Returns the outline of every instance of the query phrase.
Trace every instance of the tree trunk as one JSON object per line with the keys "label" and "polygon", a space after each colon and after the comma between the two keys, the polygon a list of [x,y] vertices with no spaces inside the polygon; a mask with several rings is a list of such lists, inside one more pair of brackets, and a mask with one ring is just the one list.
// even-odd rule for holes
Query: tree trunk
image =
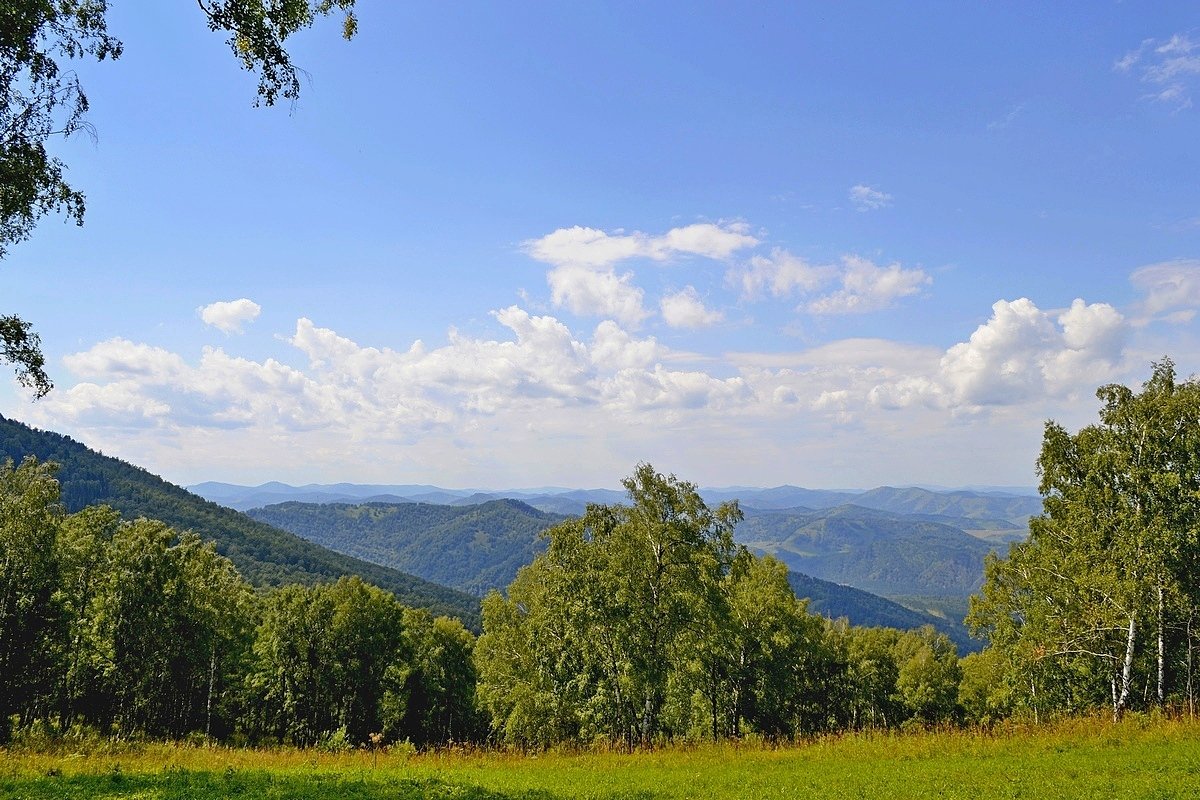
{"label": "tree trunk", "polygon": [[206,738],[211,736],[211,728],[212,706],[214,692],[216,664],[215,653],[215,643],[212,644],[210,652],[210,666],[207,697],[206,704],[206,715],[205,734]]}
{"label": "tree trunk", "polygon": [[1194,607],[1189,609],[1186,631],[1187,644],[1186,649],[1186,693],[1189,717],[1194,717],[1195,709],[1193,686],[1193,648],[1192,627],[1195,611]]}
{"label": "tree trunk", "polygon": [[1126,706],[1131,687],[1136,636],[1136,618],[1131,614],[1129,619],[1125,653],[1121,671],[1119,693],[1114,689],[1114,705],[1113,709],[1114,721],[1120,721]]}
{"label": "tree trunk", "polygon": [[718,687],[717,670],[715,664],[710,669],[711,714],[712,730],[712,738],[714,743],[718,741]]}
{"label": "tree trunk", "polygon": [[644,709],[641,727],[641,739],[643,746],[649,746],[653,730],[653,697],[647,693],[644,704]]}
{"label": "tree trunk", "polygon": [[1164,707],[1165,693],[1165,688],[1164,684],[1165,670],[1164,666],[1165,660],[1164,630],[1165,616],[1164,587],[1160,584],[1157,588],[1158,599],[1157,658],[1157,703],[1160,708]]}

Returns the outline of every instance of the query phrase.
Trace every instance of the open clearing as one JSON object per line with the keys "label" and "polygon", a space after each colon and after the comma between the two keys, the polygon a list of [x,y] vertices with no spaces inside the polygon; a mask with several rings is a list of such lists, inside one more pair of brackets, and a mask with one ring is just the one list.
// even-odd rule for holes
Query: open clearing
{"label": "open clearing", "polygon": [[362,751],[333,754],[288,749],[260,750],[151,744],[117,749],[101,745],[83,753],[12,750],[0,752],[0,798],[136,798],[143,800],[214,798],[468,798],[480,800],[578,798],[872,798],[944,797],[949,798],[1177,798],[1200,796],[1200,723],[1140,719],[1115,725],[1097,720],[1072,721],[1041,728],[1008,727],[992,732],[930,732],[832,737],[779,749],[756,745],[673,748],[648,753],[514,754],[445,752],[413,755],[400,749],[374,754]]}

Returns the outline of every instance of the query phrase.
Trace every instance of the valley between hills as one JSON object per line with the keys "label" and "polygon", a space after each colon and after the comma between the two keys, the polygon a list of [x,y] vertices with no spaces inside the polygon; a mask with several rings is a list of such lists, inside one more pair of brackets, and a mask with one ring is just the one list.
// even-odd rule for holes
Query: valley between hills
{"label": "valley between hills", "polygon": [[[789,566],[789,579],[798,597],[808,598],[813,612],[859,624],[908,629],[930,624],[949,636],[964,654],[982,646],[962,626],[969,595],[981,586],[984,556],[1026,536],[1028,518],[1040,511],[1040,499],[1030,492],[880,487],[862,492],[828,491],[782,486],[766,489],[744,487],[700,490],[709,505],[737,499],[746,518],[735,529],[735,539],[757,552],[771,554]],[[478,596],[503,588],[546,546],[539,533],[571,516],[583,514],[588,503],[621,503],[625,493],[606,489],[577,490],[557,489],[487,491],[446,489],[427,485],[311,485],[295,487],[275,482],[252,487],[206,482],[188,488],[196,494],[244,512],[251,518],[342,554],[387,567]]]}

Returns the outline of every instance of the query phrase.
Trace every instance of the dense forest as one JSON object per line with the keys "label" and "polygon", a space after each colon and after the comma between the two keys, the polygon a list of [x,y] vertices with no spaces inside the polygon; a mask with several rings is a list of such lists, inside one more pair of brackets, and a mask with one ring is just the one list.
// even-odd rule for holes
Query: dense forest
{"label": "dense forest", "polygon": [[1200,381],[1177,382],[1172,361],[1158,362],[1140,394],[1120,384],[1099,388],[1100,421],[1073,434],[1053,422],[1047,423],[1037,466],[1045,513],[1032,520],[1029,539],[1013,544],[1007,558],[989,558],[982,592],[972,599],[968,622],[991,642],[970,667],[989,675],[991,713],[1077,711],[1108,705],[1116,718],[1130,708],[1179,704],[1194,712],[1197,687],[1197,627],[1200,599]]}
{"label": "dense forest", "polygon": [[551,528],[547,552],[519,573],[505,598],[494,592],[485,601],[485,632],[478,641],[459,621],[404,607],[392,594],[351,576],[329,583],[254,590],[212,544],[145,517],[129,521],[108,506],[91,506],[69,514],[59,499],[54,465],[30,457],[0,471],[0,535],[6,558],[0,569],[0,679],[12,733],[40,727],[63,734],[90,730],[121,737],[198,735],[242,741],[330,746],[405,739],[418,745],[491,740],[529,748],[605,737],[614,743],[648,744],[675,737],[734,736],[758,730],[774,737],[849,726],[890,726],[909,719],[931,722],[955,717],[958,670],[954,644],[930,627],[914,631],[856,628],[809,613],[791,590],[783,564],[734,545],[729,533],[740,515],[735,504],[709,511],[692,486],[643,465],[627,482],[633,506],[593,506],[585,516]]}
{"label": "dense forest", "polygon": [[989,645],[961,659],[952,640],[933,628],[858,627],[814,613],[790,586],[786,565],[734,541],[744,515],[735,501],[707,506],[695,486],[642,464],[624,482],[629,504],[591,504],[584,515],[559,521],[543,533],[543,548],[505,589],[485,597],[479,638],[458,620],[407,607],[395,594],[354,576],[255,589],[213,542],[146,516],[132,517],[104,504],[72,508],[61,496],[56,465],[32,455],[0,469],[0,694],[6,737],[37,730],[63,735],[202,737],[231,741],[336,747],[406,740],[421,747],[473,740],[529,750],[565,744],[635,748],[667,742],[758,736],[781,740],[831,731],[987,722],[1013,715],[1034,718],[1108,708],[1116,718],[1133,708],[1194,706],[1200,536],[1200,382],[1177,382],[1171,362],[1163,361],[1139,394],[1123,386],[1102,386],[1100,422],[1074,433],[1048,422],[1038,463],[1044,510],[1006,557],[991,556],[967,620]]}
{"label": "dense forest", "polygon": [[180,534],[161,522],[147,519],[126,520],[108,506],[93,506],[68,515],[60,503],[54,465],[31,458],[0,471],[0,543],[5,555],[0,571],[0,710],[6,719],[14,714],[19,729],[45,725],[65,734],[85,727],[115,735],[246,737],[312,745],[335,738],[362,742],[371,732],[423,744],[471,738],[480,734],[473,701],[472,635],[458,621],[403,606],[394,595],[351,576],[312,586],[295,584],[256,593],[227,559],[193,533]]}

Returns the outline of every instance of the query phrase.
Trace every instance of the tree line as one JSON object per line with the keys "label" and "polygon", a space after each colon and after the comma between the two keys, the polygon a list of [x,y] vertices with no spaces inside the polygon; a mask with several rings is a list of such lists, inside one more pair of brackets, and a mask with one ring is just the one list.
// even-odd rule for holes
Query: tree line
{"label": "tree line", "polygon": [[550,529],[548,551],[520,572],[505,597],[495,592],[484,601],[484,631],[478,640],[457,620],[405,607],[390,593],[350,576],[333,583],[254,590],[209,542],[150,519],[126,520],[106,505],[64,512],[53,465],[31,457],[0,469],[0,709],[4,736],[30,730],[171,738],[199,735],[213,740],[331,746],[406,740],[418,746],[487,741],[524,748],[603,741],[630,747],[679,738],[797,735],[825,730],[948,720],[957,715],[958,664],[952,643],[930,628],[915,631],[857,628],[811,614],[792,592],[782,563],[753,555],[731,541],[740,514],[734,503],[709,510],[691,485],[642,465],[626,483],[632,506],[592,506],[586,515]]}
{"label": "tree line", "polygon": [[857,627],[811,614],[789,587],[786,567],[774,558],[754,555],[733,541],[733,528],[743,517],[735,502],[708,509],[693,485],[642,464],[623,482],[632,503],[627,506],[590,506],[586,514],[548,530],[548,550],[520,572],[504,596],[492,592],[483,603],[484,632],[476,646],[480,705],[491,717],[492,731],[508,745],[527,749],[569,743],[647,746],[664,740],[739,737],[750,734],[782,740],[825,731],[943,722],[958,718],[958,660],[953,642],[930,627],[912,631]]}
{"label": "tree line", "polygon": [[372,733],[425,746],[480,737],[482,727],[474,706],[473,636],[456,620],[401,605],[392,594],[353,577],[314,586],[293,585],[255,592],[226,558],[192,532],[180,533],[153,519],[124,520],[109,507],[95,506],[67,515],[60,504],[53,465],[31,457],[0,469],[0,716],[0,736],[41,727],[63,735],[88,729],[116,737],[145,736],[177,739],[192,733],[225,740],[290,742],[300,746],[367,741]]}
{"label": "tree line", "polygon": [[59,500],[69,514],[93,505],[109,505],[127,519],[147,518],[158,520],[179,531],[194,531],[215,542],[218,552],[230,558],[243,578],[256,587],[336,581],[340,575],[353,574],[396,595],[403,604],[460,619],[470,630],[479,630],[479,598],[390,568],[347,556],[203,499],[137,466],[91,450],[73,439],[50,431],[38,430],[11,419],[0,417],[0,462],[6,457],[19,461],[28,455],[58,464]]}

